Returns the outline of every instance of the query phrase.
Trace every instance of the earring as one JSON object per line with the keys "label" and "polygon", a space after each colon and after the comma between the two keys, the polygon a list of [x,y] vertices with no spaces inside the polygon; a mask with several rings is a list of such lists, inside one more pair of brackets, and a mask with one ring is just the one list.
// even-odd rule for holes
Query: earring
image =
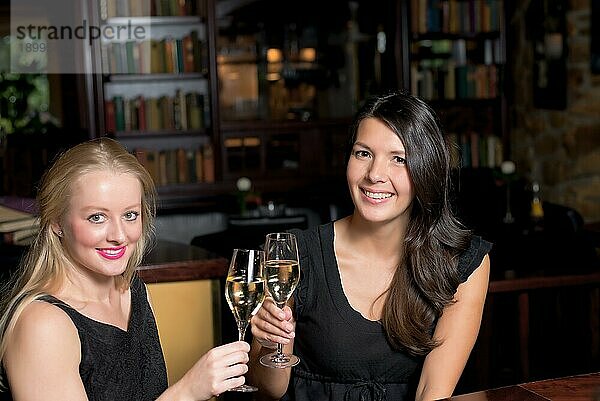
{"label": "earring", "polygon": [[60,229],[57,233],[58,236],[61,237],[63,236],[63,231],[61,230]]}

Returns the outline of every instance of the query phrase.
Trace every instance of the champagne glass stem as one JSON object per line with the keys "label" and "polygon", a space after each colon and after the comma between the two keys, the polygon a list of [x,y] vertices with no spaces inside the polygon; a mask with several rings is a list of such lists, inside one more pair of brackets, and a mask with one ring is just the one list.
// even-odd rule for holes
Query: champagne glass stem
{"label": "champagne glass stem", "polygon": [[[277,343],[277,351],[276,360],[281,361],[285,359],[285,356],[283,352],[283,344],[281,343]],[[277,306],[281,309],[283,309],[285,305],[285,303],[280,303],[282,304],[277,303]]]}
{"label": "champagne glass stem", "polygon": [[241,322],[237,322],[238,330],[238,337],[239,341],[244,341],[245,335],[246,330],[248,326],[248,322],[243,322],[239,321]]}

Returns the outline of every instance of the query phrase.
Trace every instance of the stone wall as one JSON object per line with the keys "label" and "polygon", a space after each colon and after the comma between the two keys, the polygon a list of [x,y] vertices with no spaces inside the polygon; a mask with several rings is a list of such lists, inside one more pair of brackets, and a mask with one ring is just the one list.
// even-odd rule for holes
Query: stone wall
{"label": "stone wall", "polygon": [[529,180],[537,180],[541,183],[543,199],[572,207],[581,213],[586,223],[600,222],[600,75],[590,73],[590,25],[591,21],[590,0],[569,0],[566,17],[568,57],[567,64],[567,108],[563,110],[546,110],[533,107],[532,83],[533,49],[527,37],[525,15],[530,1],[519,3],[507,21],[510,39],[507,51],[514,84],[509,107],[511,138],[511,155],[517,166],[517,171]]}

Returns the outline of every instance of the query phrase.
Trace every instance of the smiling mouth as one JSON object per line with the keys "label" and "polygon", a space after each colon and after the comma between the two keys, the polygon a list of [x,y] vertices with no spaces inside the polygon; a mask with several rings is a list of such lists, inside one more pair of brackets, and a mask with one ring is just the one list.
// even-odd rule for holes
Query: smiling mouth
{"label": "smiling mouth", "polygon": [[111,259],[112,260],[121,258],[125,253],[126,249],[125,245],[124,247],[112,248],[101,248],[97,249],[97,252],[103,257],[107,259]]}
{"label": "smiling mouth", "polygon": [[376,200],[381,200],[390,198],[394,195],[393,194],[386,192],[374,192],[368,191],[364,189],[361,189],[362,193],[366,195],[369,198]]}

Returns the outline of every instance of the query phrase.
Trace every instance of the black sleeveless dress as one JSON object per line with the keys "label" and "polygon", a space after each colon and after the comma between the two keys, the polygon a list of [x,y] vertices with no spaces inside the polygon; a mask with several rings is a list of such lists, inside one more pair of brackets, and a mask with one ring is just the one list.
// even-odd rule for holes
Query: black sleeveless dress
{"label": "black sleeveless dress", "polygon": [[89,401],[136,401],[155,400],[168,387],[166,367],[158,335],[158,331],[153,313],[147,299],[146,289],[141,279],[135,277],[131,286],[131,308],[128,332],[114,326],[96,321],[81,314],[67,304],[49,295],[40,299],[57,306],[66,312],[74,323],[78,331],[81,344],[81,360],[79,370]]}
{"label": "black sleeveless dress", "polygon": [[[378,322],[368,320],[351,307],[343,291],[334,250],[334,229],[332,222],[303,231],[290,230],[297,235],[299,243],[301,274],[300,282],[294,294],[296,321],[296,332],[294,352],[300,359],[300,363],[293,368],[288,390],[282,400],[291,401],[352,401],[385,400],[394,401],[413,400],[420,375],[424,357],[418,357],[392,349],[387,340],[382,325]],[[470,247],[460,258],[459,266],[461,283],[480,265],[492,244],[476,236],[472,240]]]}

